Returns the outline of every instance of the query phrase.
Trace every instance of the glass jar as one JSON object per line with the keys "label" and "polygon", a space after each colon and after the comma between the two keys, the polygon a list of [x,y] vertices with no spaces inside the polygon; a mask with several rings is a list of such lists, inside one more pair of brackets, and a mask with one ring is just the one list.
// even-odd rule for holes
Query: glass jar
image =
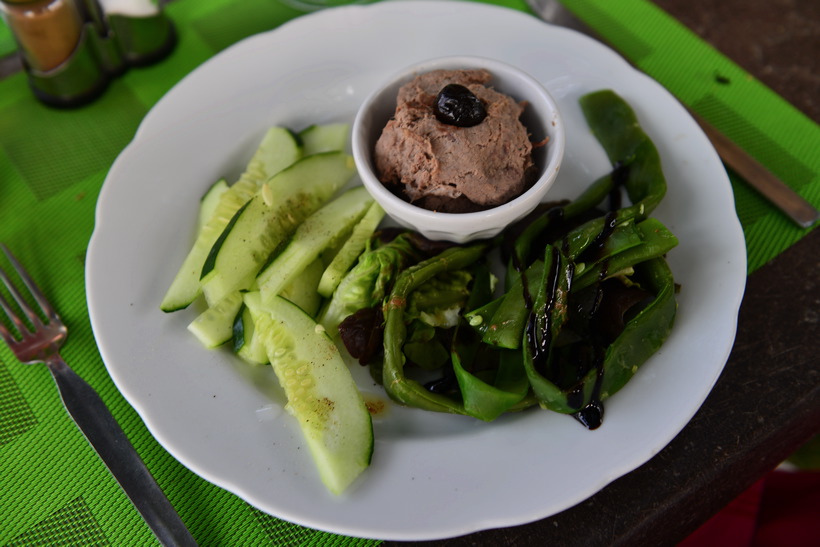
{"label": "glass jar", "polygon": [[18,44],[24,61],[31,69],[42,72],[47,72],[56,68],[66,61],[79,45],[82,33],[83,21],[77,6],[73,0],[1,0],[0,5],[4,18]]}

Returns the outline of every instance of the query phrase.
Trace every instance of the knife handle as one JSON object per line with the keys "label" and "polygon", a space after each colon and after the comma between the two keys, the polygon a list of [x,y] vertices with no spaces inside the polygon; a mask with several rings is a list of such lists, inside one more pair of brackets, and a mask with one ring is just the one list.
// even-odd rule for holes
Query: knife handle
{"label": "knife handle", "polygon": [[[818,210],[726,136],[690,109],[686,109],[700,126],[725,164],[729,166],[751,186],[801,227],[810,228],[820,217]],[[593,38],[616,50],[612,44],[603,39],[585,23],[577,17],[558,0],[527,0],[528,5],[539,17],[548,22],[576,30]]]}
{"label": "knife handle", "polygon": [[818,210],[800,196],[731,140],[690,109],[689,112],[700,126],[715,148],[722,160],[742,177],[749,184],[753,187],[799,225],[805,228],[811,227],[820,217]]}
{"label": "knife handle", "polygon": [[55,353],[46,363],[57,385],[64,405],[79,428],[111,472],[163,546],[197,546],[195,541],[118,424],[98,394]]}

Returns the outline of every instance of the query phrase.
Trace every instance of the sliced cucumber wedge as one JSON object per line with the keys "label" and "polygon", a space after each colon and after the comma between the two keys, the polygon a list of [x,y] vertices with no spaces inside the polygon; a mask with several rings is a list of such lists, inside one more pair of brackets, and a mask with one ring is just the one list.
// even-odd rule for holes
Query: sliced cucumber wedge
{"label": "sliced cucumber wedge", "polygon": [[363,217],[355,226],[350,236],[324,271],[318,285],[318,293],[325,298],[331,297],[343,277],[350,269],[365,249],[367,244],[386,213],[378,203],[373,202]]}
{"label": "sliced cucumber wedge", "polygon": [[201,277],[203,266],[213,247],[238,210],[246,204],[258,191],[261,185],[272,176],[297,160],[302,154],[301,144],[289,129],[274,127],[269,129],[237,182],[220,194],[217,203],[209,214],[209,218],[199,230],[195,241],[159,306],[166,313],[186,308],[202,293]]}
{"label": "sliced cucumber wedge", "polygon": [[200,280],[202,268],[211,250],[235,214],[253,194],[247,195],[235,185],[221,195],[217,206],[210,219],[199,232],[193,245],[166,293],[160,305],[161,309],[166,312],[170,312],[185,308],[191,304],[202,293],[202,286]]}
{"label": "sliced cucumber wedge", "polygon": [[286,410],[297,419],[323,483],[334,494],[342,494],[370,464],[374,446],[372,421],[362,396],[338,349],[330,339],[304,311],[284,298],[276,297],[265,304],[258,292],[245,293],[245,303],[255,317],[255,333],[262,337],[272,367],[287,396]]}
{"label": "sliced cucumber wedge", "polygon": [[222,196],[225,192],[229,190],[229,186],[225,178],[220,178],[208,189],[201,199],[197,221],[197,232],[201,231],[207,223],[213,217]]}
{"label": "sliced cucumber wedge", "polygon": [[363,186],[357,186],[347,191],[312,214],[299,226],[288,245],[258,276],[257,283],[264,300],[270,301],[298,276],[302,273],[307,266],[319,258],[320,254],[342,233],[346,232],[361,219],[373,202],[372,198]]}
{"label": "sliced cucumber wedge", "polygon": [[330,151],[346,151],[347,144],[350,132],[350,124],[342,123],[333,124],[312,125],[303,130],[298,134],[303,144],[306,155]]}
{"label": "sliced cucumber wedge", "polygon": [[[269,364],[269,362],[262,338],[256,329],[254,313],[258,313],[243,305],[241,311],[235,317],[233,327],[233,342],[234,350],[241,359],[253,365]],[[321,297],[316,291],[318,281],[323,271],[323,263],[317,259],[307,267],[303,273],[291,281],[280,293],[282,297],[292,302],[312,317],[317,313],[322,301]],[[223,324],[220,328],[223,336],[227,325]],[[223,320],[231,318],[227,313]]]}
{"label": "sliced cucumber wedge", "polygon": [[236,291],[223,298],[218,304],[210,307],[194,319],[188,326],[188,330],[208,349],[215,348],[233,339],[233,325],[243,303],[242,292]]}
{"label": "sliced cucumber wedge", "polygon": [[[217,303],[229,293],[248,288],[263,265],[267,263],[272,253],[288,240],[297,227],[331,197],[342,186],[351,178],[355,171],[352,157],[340,152],[329,152],[305,157],[271,178],[230,222],[211,250],[202,268],[202,287],[209,304]],[[275,197],[271,196],[275,187]]]}
{"label": "sliced cucumber wedge", "polygon": [[[321,304],[321,297],[317,291],[318,282],[323,272],[323,266],[319,255],[336,237],[338,233],[346,233],[367,210],[372,199],[363,187],[357,187],[344,193],[312,214],[298,227],[289,243],[255,280],[250,276],[238,289],[221,296],[188,327],[208,348],[225,343],[238,328],[244,330],[241,317],[235,322],[236,309],[235,296],[242,289],[258,289],[266,297],[280,295],[294,303],[312,316],[317,313]],[[204,285],[208,302],[212,303],[211,281],[206,281]],[[234,346],[241,348],[246,339],[238,340],[234,334]]]}
{"label": "sliced cucumber wedge", "polygon": [[322,303],[322,298],[317,291],[318,283],[324,269],[324,265],[320,259],[316,259],[305,268],[300,275],[295,276],[278,294],[297,305],[312,317],[315,317]]}
{"label": "sliced cucumber wedge", "polygon": [[236,317],[233,330],[234,342],[234,350],[239,357],[244,361],[253,365],[260,365],[269,364],[267,353],[262,339],[255,327],[255,320],[252,312],[248,307],[243,304],[241,311]]}
{"label": "sliced cucumber wedge", "polygon": [[257,151],[250,161],[245,177],[253,176],[257,187],[274,175],[293,164],[304,155],[303,146],[300,138],[289,129],[284,127],[274,126],[267,131],[263,138]]}

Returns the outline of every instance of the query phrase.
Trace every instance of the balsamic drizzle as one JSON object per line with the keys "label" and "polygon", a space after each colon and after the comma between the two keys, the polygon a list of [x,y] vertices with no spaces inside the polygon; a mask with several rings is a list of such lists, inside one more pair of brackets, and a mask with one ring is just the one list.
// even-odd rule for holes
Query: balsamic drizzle
{"label": "balsamic drizzle", "polygon": [[[552,268],[545,277],[547,300],[544,310],[534,310],[534,300],[529,288],[525,265],[512,245],[510,256],[514,268],[521,277],[525,307],[529,311],[526,328],[526,341],[531,352],[534,368],[546,376],[558,377],[556,370],[545,371],[551,344],[552,313],[555,307],[560,271],[560,251],[553,246]],[[604,336],[591,332],[583,343],[592,354],[591,359],[584,359],[576,355],[576,386],[566,393],[568,406],[579,409],[572,416],[590,430],[598,428],[603,422],[604,406],[601,397],[604,374],[604,361],[607,342]],[[613,186],[609,194],[609,210],[604,216],[604,225],[595,238],[576,258],[577,262],[595,263],[600,261],[607,243],[618,223],[617,210],[621,208],[622,188],[628,177],[628,166],[619,163],[614,166],[612,173]],[[587,312],[586,320],[592,325],[596,322],[604,292],[602,282],[608,276],[608,260],[601,264],[592,305]],[[596,370],[596,376],[589,402],[584,406],[584,379],[590,370]],[[564,206],[557,206],[549,209],[545,214],[549,215],[549,226],[564,222]],[[562,242],[562,248],[565,254],[568,249],[568,240],[565,235]],[[574,273],[574,266],[570,264],[569,277]],[[554,366],[558,368],[559,364],[555,359]],[[544,314],[539,318],[538,311]]]}
{"label": "balsamic drizzle", "polygon": [[552,326],[552,313],[555,308],[560,271],[560,251],[553,246],[552,251],[552,262],[550,271],[546,277],[546,292],[548,296],[540,320],[538,312],[534,307],[531,297],[525,301],[530,311],[526,327],[526,338],[531,352],[534,368],[544,373],[548,359],[552,340],[551,332]]}
{"label": "balsamic drizzle", "polygon": [[618,162],[613,166],[613,170],[611,174],[611,178],[613,182],[613,186],[609,194],[609,211],[615,211],[621,208],[622,204],[622,194],[621,190],[627,181],[629,173],[629,169],[628,165]]}
{"label": "balsamic drizzle", "polygon": [[523,296],[526,309],[532,311],[534,304],[531,294],[529,290],[529,285],[526,273],[526,269],[522,262],[520,257],[513,247],[512,252],[512,260],[513,266],[517,273],[519,273],[520,279],[522,284]]}
{"label": "balsamic drizzle", "polygon": [[442,394],[446,394],[454,390],[457,386],[457,379],[452,368],[445,369],[444,376],[428,382],[424,384],[425,389],[433,393]]}
{"label": "balsamic drizzle", "polygon": [[[578,261],[597,261],[603,253],[605,245],[617,226],[617,210],[621,208],[622,188],[628,179],[629,166],[619,162],[614,165],[611,175],[613,182],[613,186],[609,194],[609,210],[604,218],[604,227],[592,243],[578,257]],[[589,403],[572,415],[589,430],[598,428],[602,424],[604,412],[604,406],[601,400],[601,392],[604,374],[604,362],[607,342],[602,335],[593,329],[590,335],[590,342],[594,353],[593,366],[597,371]],[[601,264],[593,305],[589,313],[589,323],[594,323],[598,315],[603,295],[603,286],[601,282],[607,277],[609,264],[607,260]],[[574,398],[580,398],[572,407],[580,407],[583,402],[582,383],[573,391]],[[579,382],[583,378],[579,373]],[[571,399],[568,395],[568,404]]]}
{"label": "balsamic drizzle", "polygon": [[[583,401],[583,382],[576,389],[578,401],[570,406],[580,409],[572,415],[583,425],[591,430],[600,426],[603,419],[604,407],[601,398],[601,389],[603,381],[606,344],[601,335],[592,328],[588,338],[593,354],[593,368],[597,370],[596,378],[589,402],[581,408]],[[613,211],[609,211],[604,218],[604,226],[593,242],[579,255],[578,260],[582,262],[587,261],[593,262],[599,259],[603,253],[605,245],[612,234],[617,224],[617,214]],[[595,294],[588,318],[590,323],[594,324],[600,308],[604,293],[602,282],[608,274],[608,261],[604,261],[601,265],[601,270],[598,275],[598,282],[595,287]],[[579,370],[578,379],[581,382],[587,371]],[[610,195],[615,195],[615,190]]]}
{"label": "balsamic drizzle", "polygon": [[574,414],[572,416],[588,429],[593,430],[598,428],[602,424],[604,412],[604,408],[603,404],[599,398],[595,398],[583,408]]}
{"label": "balsamic drizzle", "polygon": [[[544,277],[546,300],[542,310],[536,310],[534,297],[530,290],[525,261],[519,255],[511,238],[506,239],[504,246],[513,267],[520,277],[525,308],[528,312],[525,334],[535,370],[548,378],[558,378],[559,359],[553,359],[553,370],[546,370],[553,341],[552,330],[553,314],[557,301],[561,271],[561,254],[567,255],[569,248],[568,238],[564,234],[560,248],[553,244],[551,267]],[[594,430],[603,423],[604,409],[601,394],[605,373],[604,362],[608,339],[593,328],[579,343],[584,346],[571,357],[576,362],[575,385],[566,392],[567,406],[579,409],[571,415],[587,429]],[[622,189],[628,177],[629,166],[619,163],[613,166],[612,174],[613,186],[608,195],[609,211],[605,213],[603,227],[593,240],[576,258],[575,262],[593,263],[600,262],[606,246],[618,223],[617,210],[621,208]],[[585,322],[594,325],[598,317],[604,293],[603,280],[608,276],[608,261],[603,261],[594,290],[592,304],[585,312]],[[563,204],[551,206],[543,214],[548,216],[547,231],[556,234],[558,228],[565,233],[565,208]],[[446,393],[452,389],[456,378],[452,372],[424,385],[433,393]],[[591,370],[596,370],[596,375],[589,401],[584,406],[584,379]],[[570,262],[566,272],[571,287],[574,265]]]}
{"label": "balsamic drizzle", "polygon": [[589,245],[577,257],[577,262],[594,262],[600,259],[604,252],[605,246],[609,238],[617,225],[618,218],[616,212],[611,211],[606,213],[604,220],[604,225],[601,231]]}
{"label": "balsamic drizzle", "polygon": [[[546,369],[552,341],[552,314],[556,304],[561,268],[561,251],[553,245],[551,267],[545,276],[546,303],[543,310],[534,310],[534,300],[530,292],[525,267],[517,253],[513,250],[511,257],[513,267],[521,277],[525,307],[529,311],[526,328],[526,339],[532,358],[534,368],[545,376],[549,375]],[[597,371],[596,379],[589,402],[584,407],[583,379],[590,368],[585,368],[579,359],[577,374],[578,385],[567,393],[567,405],[580,409],[572,416],[589,429],[595,429],[602,424],[604,409],[600,396],[604,373],[604,364],[605,346],[600,337],[593,334],[588,339],[594,353],[593,366]],[[598,261],[606,244],[617,224],[617,214],[612,210],[606,214],[603,228],[593,241],[578,257],[578,261]],[[604,263],[600,272],[593,305],[589,313],[589,321],[593,322],[598,312],[603,294],[603,289],[600,283],[607,275],[608,265]],[[567,272],[570,284],[575,266],[570,265]],[[561,243],[565,253],[569,244],[566,236]],[[553,377],[557,376],[554,371],[549,371]],[[557,359],[553,366],[558,366]]]}

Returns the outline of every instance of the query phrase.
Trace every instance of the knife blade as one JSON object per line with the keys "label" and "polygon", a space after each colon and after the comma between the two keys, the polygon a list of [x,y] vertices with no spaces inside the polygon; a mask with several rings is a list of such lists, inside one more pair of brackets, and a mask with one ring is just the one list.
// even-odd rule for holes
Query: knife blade
{"label": "knife blade", "polygon": [[[739,175],[751,186],[802,228],[808,228],[815,224],[820,216],[817,209],[799,195],[780,179],[738,145],[680,101],[701,128],[719,155],[722,161]],[[569,28],[585,34],[617,51],[616,47],[602,39],[597,33],[563,6],[559,0],[527,0],[527,4],[535,14],[548,23]]]}

